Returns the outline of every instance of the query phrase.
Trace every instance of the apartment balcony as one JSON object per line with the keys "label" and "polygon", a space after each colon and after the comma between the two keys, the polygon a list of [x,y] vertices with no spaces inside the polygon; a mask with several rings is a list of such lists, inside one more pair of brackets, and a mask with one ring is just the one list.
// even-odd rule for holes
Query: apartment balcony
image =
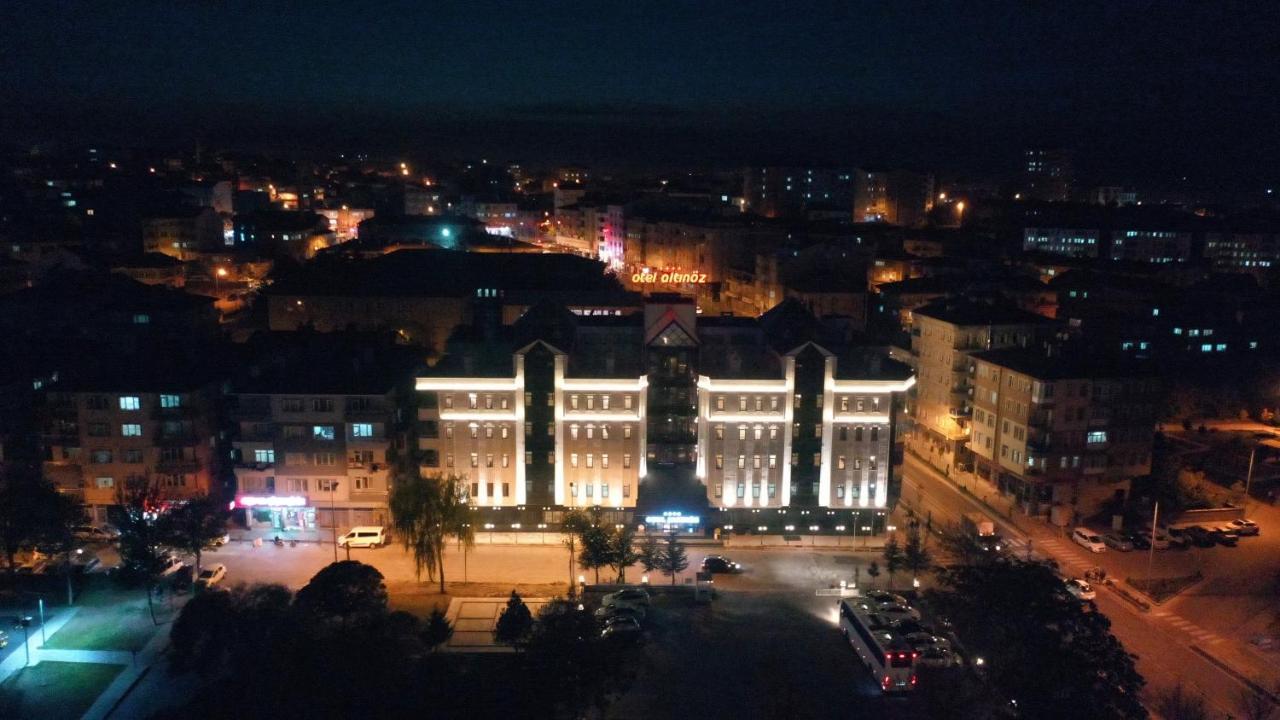
{"label": "apartment balcony", "polygon": [[386,471],[388,468],[388,463],[366,463],[349,460],[347,466],[349,471],[360,471],[374,473]]}
{"label": "apartment balcony", "polygon": [[235,462],[234,468],[237,470],[242,470],[260,472],[265,472],[273,470],[275,464],[272,462],[263,462],[243,461]]}
{"label": "apartment balcony", "polygon": [[154,435],[154,444],[158,446],[185,446],[198,444],[202,442],[201,438],[197,436],[193,430],[189,432],[183,432],[171,433],[159,432]]}
{"label": "apartment balcony", "polygon": [[269,401],[260,402],[246,401],[242,399],[236,406],[231,409],[230,414],[234,419],[247,420],[269,420],[272,416],[272,408]]}
{"label": "apartment balcony", "polygon": [[373,405],[371,406],[348,406],[345,411],[345,417],[347,421],[389,421],[393,413],[393,408],[386,405]]}
{"label": "apartment balcony", "polygon": [[182,460],[162,460],[156,463],[156,471],[160,473],[173,474],[198,473],[202,470],[203,465],[200,461],[192,459],[184,459]]}

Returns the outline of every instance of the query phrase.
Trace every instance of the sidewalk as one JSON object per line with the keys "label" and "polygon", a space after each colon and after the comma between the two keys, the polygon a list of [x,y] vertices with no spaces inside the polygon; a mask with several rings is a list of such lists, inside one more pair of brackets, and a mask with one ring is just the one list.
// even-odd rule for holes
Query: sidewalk
{"label": "sidewalk", "polygon": [[[15,647],[0,665],[0,683],[4,682],[14,673],[26,665],[27,650],[30,649],[31,661],[32,666],[40,661],[41,647],[43,643],[39,627],[34,627],[29,630],[29,638],[25,649],[20,642]],[[54,617],[48,619],[44,631],[44,637],[50,637],[57,633],[78,611],[78,607],[62,608]],[[18,640],[11,631],[11,640]],[[19,631],[18,637],[22,637]]]}

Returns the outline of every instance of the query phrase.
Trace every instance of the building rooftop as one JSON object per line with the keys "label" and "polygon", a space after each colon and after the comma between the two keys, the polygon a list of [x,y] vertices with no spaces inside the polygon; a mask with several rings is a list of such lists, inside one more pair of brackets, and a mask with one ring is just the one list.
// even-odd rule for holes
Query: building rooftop
{"label": "building rooftop", "polygon": [[322,333],[299,331],[257,334],[238,350],[241,358],[231,384],[232,394],[328,394],[383,395],[393,390],[397,385],[409,383],[426,360],[419,349],[395,344],[393,335],[372,333]]}
{"label": "building rooftop", "polygon": [[947,298],[933,301],[913,311],[916,316],[923,316],[962,326],[978,326],[1001,325],[1032,324],[1040,325],[1054,323],[1048,318],[1007,304],[982,302],[966,298]]}
{"label": "building rooftop", "polygon": [[972,357],[1040,380],[1083,379],[1094,379],[1124,377],[1141,377],[1154,375],[1154,368],[1149,364],[1129,359],[1097,356],[1067,348],[1049,352],[1036,348],[1008,348],[975,353]]}

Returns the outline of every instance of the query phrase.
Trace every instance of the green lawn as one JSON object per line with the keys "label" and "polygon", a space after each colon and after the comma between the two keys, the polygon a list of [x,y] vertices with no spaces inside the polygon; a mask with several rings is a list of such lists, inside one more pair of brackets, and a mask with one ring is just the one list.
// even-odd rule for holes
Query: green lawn
{"label": "green lawn", "polygon": [[0,686],[0,717],[19,719],[26,718],[48,720],[80,718],[125,666],[119,665],[92,663],[73,663],[45,661],[18,671]]}
{"label": "green lawn", "polygon": [[47,648],[55,649],[140,651],[157,631],[148,611],[145,600],[133,600],[106,605],[82,606],[74,617],[48,640]]}

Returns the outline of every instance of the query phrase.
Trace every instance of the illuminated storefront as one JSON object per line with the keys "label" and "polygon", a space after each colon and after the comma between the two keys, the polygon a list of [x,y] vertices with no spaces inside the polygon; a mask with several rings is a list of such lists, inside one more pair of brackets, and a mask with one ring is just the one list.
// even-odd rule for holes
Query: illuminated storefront
{"label": "illuminated storefront", "polygon": [[237,497],[233,507],[246,509],[246,522],[250,528],[264,529],[268,527],[281,530],[309,530],[317,528],[315,507],[309,506],[307,497],[292,495],[281,496],[269,495],[242,495]]}

